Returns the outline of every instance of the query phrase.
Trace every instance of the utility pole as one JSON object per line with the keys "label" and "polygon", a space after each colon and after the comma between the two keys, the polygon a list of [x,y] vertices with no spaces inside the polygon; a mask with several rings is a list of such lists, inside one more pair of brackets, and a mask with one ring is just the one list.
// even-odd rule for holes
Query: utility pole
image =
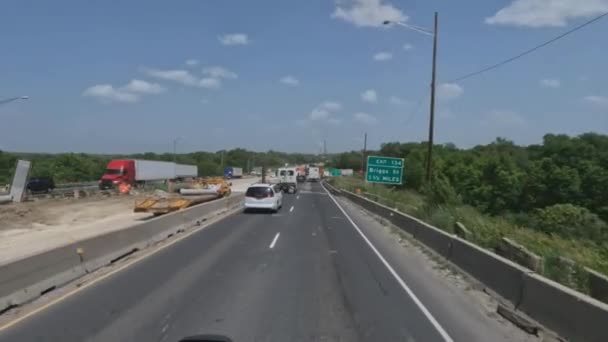
{"label": "utility pole", "polygon": [[224,171],[224,150],[222,150],[221,153],[221,170],[220,170],[223,175]]}
{"label": "utility pole", "polygon": [[438,28],[438,13],[435,11],[434,20],[433,49],[432,72],[431,92],[430,109],[429,127],[428,150],[427,156],[426,179],[429,184],[432,178],[432,153],[434,141],[434,125],[435,103],[436,79],[436,72],[437,50]]}
{"label": "utility pole", "polygon": [[366,160],[366,153],[367,137],[367,133],[364,133],[364,143],[362,153],[361,169],[364,174],[366,168],[365,164]]}
{"label": "utility pole", "polygon": [[326,140],[324,140],[323,147],[323,155],[325,161],[327,158],[327,151]]}
{"label": "utility pole", "polygon": [[177,141],[178,139],[177,138],[173,140],[173,161],[176,162],[176,151]]}

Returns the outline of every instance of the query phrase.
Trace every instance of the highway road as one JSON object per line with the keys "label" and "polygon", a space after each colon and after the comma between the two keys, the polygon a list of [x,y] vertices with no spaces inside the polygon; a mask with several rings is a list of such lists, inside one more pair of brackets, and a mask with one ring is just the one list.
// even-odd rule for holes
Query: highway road
{"label": "highway road", "polygon": [[186,336],[206,333],[227,334],[235,341],[325,341],[524,341],[533,339],[498,318],[464,286],[458,286],[430,265],[425,256],[413,247],[405,248],[383,227],[346,201],[329,195],[319,183],[304,184],[296,195],[285,195],[284,206],[278,214],[236,214],[209,226],[129,267],[77,292],[29,317],[0,331],[0,341],[177,341]]}

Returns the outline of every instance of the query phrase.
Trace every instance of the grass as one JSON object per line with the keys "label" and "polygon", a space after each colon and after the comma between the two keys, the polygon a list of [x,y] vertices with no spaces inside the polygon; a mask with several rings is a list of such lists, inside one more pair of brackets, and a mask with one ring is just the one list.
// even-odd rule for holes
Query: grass
{"label": "grass", "polygon": [[[427,203],[424,196],[413,191],[386,187],[381,185],[373,185],[365,182],[360,178],[354,177],[332,178],[332,183],[341,188],[354,192],[359,188],[364,196],[383,204],[418,218],[452,234],[455,222],[462,222],[472,233],[471,241],[485,248],[493,251],[503,237],[509,238],[522,245],[532,252],[544,258],[544,275],[551,279],[588,294],[587,278],[582,266],[587,267],[608,275],[608,247],[589,240],[566,239],[555,235],[550,235],[528,228],[520,226],[503,217],[491,216],[482,213],[475,208],[467,205],[449,205],[435,206]],[[567,262],[567,258],[574,261],[573,265]]]}

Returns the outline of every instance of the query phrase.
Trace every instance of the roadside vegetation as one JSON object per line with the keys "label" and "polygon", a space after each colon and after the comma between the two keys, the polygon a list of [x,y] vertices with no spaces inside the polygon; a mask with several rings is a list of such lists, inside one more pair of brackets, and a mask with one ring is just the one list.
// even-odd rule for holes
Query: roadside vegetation
{"label": "roadside vegetation", "polygon": [[[510,238],[544,259],[544,274],[559,282],[586,292],[585,266],[608,275],[608,158],[608,136],[590,133],[575,137],[560,135],[545,135],[542,145],[518,146],[504,139],[498,139],[491,144],[470,149],[459,149],[452,145],[437,146],[434,161],[433,181],[430,186],[424,181],[424,160],[426,144],[422,143],[384,143],[380,150],[370,154],[405,158],[405,185],[397,187],[367,184],[359,177],[335,179],[337,185],[349,190],[358,189],[385,204],[423,220],[452,233],[456,221],[463,223],[472,233],[470,240],[493,251],[498,246],[502,237]],[[361,168],[361,153],[352,152],[335,157],[333,166],[341,168]]]}
{"label": "roadside vegetation", "polygon": [[[51,176],[58,184],[67,183],[95,181],[100,179],[109,160],[114,159],[140,159],[166,161],[174,161],[174,155],[167,153],[163,154],[149,153],[126,155],[103,155],[67,153],[62,154],[10,153],[0,151],[0,185],[10,183],[17,159],[25,159],[32,162],[31,176]],[[175,156],[177,163],[198,165],[199,176],[218,176],[223,175],[222,164],[222,157],[226,166],[240,167],[246,170],[253,169],[254,167],[263,165],[271,167],[283,165],[287,163],[296,164],[316,161],[318,157],[310,154],[285,153],[272,151],[264,152],[254,152],[243,149],[235,149],[226,151],[208,152],[196,152],[185,154],[179,154]]]}

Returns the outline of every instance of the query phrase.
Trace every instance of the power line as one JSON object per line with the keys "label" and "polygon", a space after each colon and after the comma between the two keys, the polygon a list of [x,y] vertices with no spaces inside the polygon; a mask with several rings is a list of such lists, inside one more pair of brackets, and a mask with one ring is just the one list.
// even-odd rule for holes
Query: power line
{"label": "power line", "polygon": [[452,83],[462,81],[469,78],[479,75],[486,72],[497,68],[514,61],[548,45],[577,31],[601,19],[606,16],[608,16],[608,12],[605,13],[594,18],[554,38],[512,57],[493,65],[487,67],[477,71],[470,73],[447,82],[448,83]]}

